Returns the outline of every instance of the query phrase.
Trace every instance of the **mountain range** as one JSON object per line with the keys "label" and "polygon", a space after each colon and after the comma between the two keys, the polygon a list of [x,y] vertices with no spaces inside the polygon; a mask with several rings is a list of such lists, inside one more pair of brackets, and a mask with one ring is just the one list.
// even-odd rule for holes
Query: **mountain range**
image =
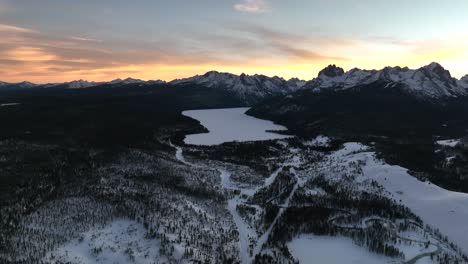
{"label": "mountain range", "polygon": [[34,84],[29,82],[13,83],[0,82],[0,89],[59,88],[68,88],[73,89],[99,87],[144,86],[158,85],[173,86],[201,86],[214,89],[220,89],[236,97],[247,105],[253,105],[266,99],[278,96],[282,96],[302,90],[310,90],[316,93],[327,91],[338,91],[350,89],[362,85],[369,85],[376,82],[385,83],[384,88],[390,90],[398,89],[421,99],[433,99],[462,97],[468,95],[468,75],[460,79],[453,78],[450,73],[437,63],[432,63],[418,69],[410,69],[406,67],[386,67],[380,70],[364,70],[355,68],[346,72],[341,68],[334,65],[330,65],[319,72],[318,76],[312,80],[306,81],[295,78],[288,80],[275,76],[271,77],[263,75],[249,75],[243,74],[239,75],[210,71],[205,74],[183,79],[179,79],[168,82],[157,80],[145,81],[131,78],[114,80],[107,82],[96,82],[81,80],[62,83],[44,84]]}
{"label": "mountain range", "polygon": [[[16,83],[0,83],[0,89],[5,90],[10,90],[30,88],[50,88],[61,89],[65,88],[69,89],[90,88],[108,88],[137,86],[140,87],[161,86],[170,87],[201,87],[224,92],[234,97],[238,100],[240,105],[253,105],[263,100],[271,97],[284,95],[296,91],[305,85],[306,81],[295,78],[288,80],[278,77],[269,77],[262,75],[254,75],[252,76],[244,74],[238,75],[212,71],[202,75],[198,75],[190,78],[180,79],[169,82],[158,80],[145,81],[131,78],[123,79],[118,79],[107,82],[94,82],[83,80],[78,80],[69,82],[48,84]],[[195,91],[187,91],[190,93]]]}
{"label": "mountain range", "polygon": [[345,137],[408,137],[463,136],[468,127],[468,75],[459,80],[454,77],[438,63],[432,63],[426,66],[414,70],[400,67],[387,67],[381,70],[369,70],[353,69],[346,72],[341,68],[331,65],[320,71],[318,77],[306,83],[300,90],[283,97],[266,100],[254,106],[248,113],[254,116],[275,121],[286,126],[297,134],[308,135],[319,133]]}
{"label": "mountain range", "polygon": [[77,96],[117,98],[121,100],[129,100],[135,96],[144,100],[158,102],[160,108],[179,110],[252,106],[248,114],[265,119],[269,119],[286,126],[296,134],[309,135],[322,132],[328,135],[360,135],[393,136],[450,135],[455,136],[464,134],[468,127],[468,75],[460,79],[456,79],[438,63],[432,63],[418,69],[410,69],[406,67],[386,67],[380,70],[364,70],[356,68],[346,71],[335,65],[330,65],[319,72],[317,77],[309,81],[305,81],[295,78],[288,80],[278,77],[270,77],[262,75],[240,75],[210,71],[205,74],[169,82],[159,81],[145,81],[131,78],[114,80],[109,82],[92,82],[81,80],[57,84],[36,85],[28,82],[13,84],[0,82],[0,103],[6,104],[40,96],[46,100],[60,96],[77,100]]}
{"label": "mountain range", "polygon": [[386,87],[390,89],[399,85],[406,92],[419,97],[433,98],[452,97],[463,96],[467,95],[468,83],[468,75],[459,80],[451,76],[450,72],[444,69],[440,64],[433,62],[433,63],[415,70],[407,68],[395,67],[387,67],[381,70],[363,70],[355,68],[346,72],[341,68],[331,65],[321,71],[317,78],[309,82],[305,85],[305,89],[311,89],[315,91],[320,91],[325,89],[340,90],[345,90],[360,85],[367,85],[379,81],[388,83]]}
{"label": "mountain range", "polygon": [[[70,223],[63,219],[64,229],[85,222],[80,214],[58,207],[56,214],[41,204],[46,201],[83,195],[100,204],[102,198],[123,212],[128,212],[130,219],[157,219],[157,224],[140,234],[154,237],[160,223],[167,223],[161,236],[165,242],[166,230],[194,230],[198,233],[183,233],[174,239],[205,237],[205,230],[215,230],[221,221],[232,221],[227,212],[233,214],[234,223],[224,225],[252,230],[241,232],[231,228],[205,240],[216,245],[231,240],[230,250],[237,254],[237,234],[244,233],[242,249],[248,258],[251,250],[259,250],[268,245],[285,245],[292,236],[317,227],[337,235],[332,215],[342,216],[344,212],[362,212],[349,217],[359,225],[370,215],[386,216],[391,220],[412,217],[407,207],[395,207],[393,201],[405,197],[417,197],[423,201],[441,197],[460,197],[446,192],[413,192],[408,180],[402,181],[401,172],[410,174],[450,190],[468,192],[468,155],[466,149],[442,149],[434,143],[440,141],[458,142],[468,132],[468,77],[457,80],[438,64],[433,63],[419,69],[388,67],[378,71],[354,69],[347,72],[335,65],[328,66],[314,79],[307,82],[296,79],[286,80],[278,77],[212,72],[190,78],[169,82],[129,79],[100,83],[81,80],[59,84],[35,85],[25,82],[18,84],[0,84],[0,119],[4,125],[0,131],[0,151],[3,167],[0,188],[0,203],[12,203],[6,218],[14,221],[0,221],[0,229],[9,242],[2,249],[16,253],[20,262],[28,262],[21,257],[43,252],[42,248],[30,246],[32,254],[19,250],[16,241],[32,241],[27,231],[17,233],[10,223],[26,223],[23,230],[29,230],[36,222],[22,222],[23,211],[44,208],[43,217],[34,213],[32,219],[50,219],[44,222],[44,231],[33,232],[39,245],[50,250],[51,241],[66,241],[70,235],[57,238],[57,229],[50,228],[58,215],[75,221]],[[241,143],[233,142],[215,146],[188,146],[183,143],[186,135],[207,132],[202,123],[182,113],[187,109],[229,108],[251,105],[248,114],[286,126],[296,137],[279,142],[269,141]],[[465,216],[443,202],[433,213],[445,221],[446,215]],[[77,200],[77,206],[62,205],[82,211],[82,203],[93,212],[113,212],[100,206],[89,206],[89,200]],[[392,182],[396,187],[390,195],[371,176],[376,173],[382,182]],[[236,125],[234,129],[224,130],[234,134],[252,127]],[[198,212],[200,217],[181,218],[180,212]],[[380,224],[369,232],[383,238]],[[222,116],[214,116],[223,128],[227,120]],[[231,183],[229,174],[224,176],[224,168],[237,176]],[[185,219],[201,220],[195,225],[189,224]],[[215,251],[202,242],[209,255]],[[216,263],[238,262],[220,258]],[[303,195],[317,191],[310,199]],[[361,142],[368,146],[356,147],[361,144],[343,142]],[[21,239],[15,239],[15,234],[25,234]],[[256,246],[248,241],[264,241]],[[170,197],[160,202],[155,197]],[[111,218],[90,216],[105,221]],[[304,181],[304,175],[310,175],[310,180]],[[210,223],[198,229],[199,223]],[[266,229],[275,233],[263,235]],[[268,242],[271,237],[281,242]],[[329,205],[338,205],[332,212]],[[198,244],[189,239],[186,244]],[[316,144],[324,138],[325,144]],[[152,212],[147,215],[138,215],[143,212]],[[231,201],[244,201],[237,205]]]}
{"label": "mountain range", "polygon": [[275,76],[276,77],[269,77],[262,75],[255,75],[251,76],[246,74],[236,75],[228,73],[220,73],[215,71],[211,71],[203,75],[199,75],[189,78],[172,81],[170,84],[176,85],[193,84],[193,83],[211,88],[224,89],[237,95],[240,99],[248,104],[253,104],[264,99],[271,97],[289,94],[298,90],[304,86],[306,82],[295,78],[288,80]]}

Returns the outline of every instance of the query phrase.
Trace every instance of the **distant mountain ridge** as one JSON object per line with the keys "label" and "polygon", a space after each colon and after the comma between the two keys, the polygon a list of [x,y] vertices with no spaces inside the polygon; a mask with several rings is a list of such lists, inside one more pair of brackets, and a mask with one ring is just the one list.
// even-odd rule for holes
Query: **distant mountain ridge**
{"label": "distant mountain ridge", "polygon": [[434,100],[444,98],[454,98],[468,96],[468,74],[460,79],[453,78],[450,73],[439,64],[435,62],[418,69],[413,69],[397,67],[386,67],[380,70],[364,70],[356,68],[346,71],[335,65],[330,65],[319,72],[318,76],[312,80],[306,81],[295,78],[288,80],[276,76],[270,77],[263,75],[249,75],[243,74],[239,75],[214,71],[192,77],[165,82],[160,80],[146,81],[131,78],[114,80],[107,82],[95,82],[83,80],[77,80],[63,83],[45,84],[34,84],[29,82],[13,83],[0,82],[0,89],[58,88],[76,89],[100,87],[145,86],[157,85],[174,86],[201,86],[222,92],[234,97],[245,105],[252,105],[270,98],[285,96],[301,90],[309,90],[316,93],[353,89],[359,86],[368,85],[375,83],[381,83],[376,87],[390,91],[398,90],[420,99]]}
{"label": "distant mountain ridge", "polygon": [[203,75],[199,75],[188,78],[176,80],[169,82],[158,80],[145,81],[131,78],[123,79],[118,79],[108,82],[94,82],[83,80],[78,80],[69,82],[39,85],[33,84],[26,85],[16,84],[0,83],[0,88],[7,88],[11,89],[20,88],[56,88],[75,89],[101,87],[117,87],[137,85],[142,86],[160,85],[169,86],[184,86],[199,87],[201,86],[209,88],[218,92],[223,91],[231,96],[233,96],[243,105],[253,105],[265,99],[277,96],[282,96],[298,90],[305,85],[306,81],[295,78],[288,80],[278,77],[270,77],[262,75],[249,75],[243,74],[239,75],[210,71]]}
{"label": "distant mountain ridge", "polygon": [[334,90],[334,91],[347,89],[361,85],[367,85],[379,81],[387,83],[386,88],[391,88],[399,85],[404,91],[418,97],[434,98],[455,97],[467,95],[468,83],[468,75],[459,80],[451,76],[450,72],[444,69],[440,64],[433,62],[433,63],[415,70],[407,68],[395,67],[387,67],[381,70],[363,70],[356,68],[346,72],[341,68],[331,65],[320,71],[318,77],[307,83],[303,89],[310,89],[316,92]]}
{"label": "distant mountain ridge", "polygon": [[210,71],[203,75],[199,75],[185,79],[175,80],[169,83],[174,85],[197,84],[212,88],[224,88],[236,95],[242,100],[252,103],[269,97],[289,94],[298,90],[304,86],[306,82],[295,78],[288,80],[275,76],[273,77],[269,77],[262,75],[247,75],[245,74],[237,75],[229,73],[222,73],[214,71]]}
{"label": "distant mountain ridge", "polygon": [[328,135],[351,136],[365,136],[372,135],[385,137],[390,136],[406,137],[437,136],[463,136],[468,129],[468,75],[459,80],[454,77],[438,63],[432,63],[418,69],[395,67],[387,67],[381,70],[369,70],[353,69],[346,72],[341,68],[335,65],[331,65],[320,71],[317,78],[310,81],[299,90],[281,98],[274,98],[261,102],[249,110],[248,114],[261,118],[271,120],[286,126],[297,134],[310,135],[317,133],[323,133]]}

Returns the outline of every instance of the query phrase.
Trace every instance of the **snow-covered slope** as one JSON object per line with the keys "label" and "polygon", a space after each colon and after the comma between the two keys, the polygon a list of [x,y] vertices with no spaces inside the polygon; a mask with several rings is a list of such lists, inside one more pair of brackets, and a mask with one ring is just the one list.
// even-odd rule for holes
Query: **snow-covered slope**
{"label": "snow-covered slope", "polygon": [[426,223],[438,229],[452,241],[462,248],[465,252],[468,251],[468,225],[465,223],[468,218],[468,194],[460,193],[449,191],[429,182],[423,182],[410,175],[407,169],[399,166],[390,165],[376,158],[374,152],[370,151],[368,147],[358,143],[346,143],[342,149],[330,155],[329,160],[333,165],[327,164],[331,167],[338,166],[352,168],[348,166],[353,163],[358,164],[362,164],[362,175],[356,179],[357,186],[364,186],[368,183],[374,181],[383,186],[390,196],[398,202],[408,207]]}
{"label": "snow-covered slope", "polygon": [[0,81],[0,88],[13,89],[26,89],[36,87],[40,86],[39,85],[29,82],[25,81],[17,83],[13,83],[5,82]]}
{"label": "snow-covered slope", "polygon": [[335,65],[331,65],[322,70],[319,74],[317,78],[307,83],[304,87],[306,89],[311,89],[315,91],[320,91],[332,89],[335,90],[340,90],[373,83],[377,81],[382,81],[387,83],[386,88],[401,87],[408,93],[418,96],[433,98],[454,97],[467,95],[468,81],[468,76],[461,80],[458,80],[452,77],[449,71],[445,70],[439,63],[432,63],[428,65],[415,70],[407,68],[395,67],[387,67],[381,70],[363,70],[355,68],[347,72]]}
{"label": "snow-covered slope", "polygon": [[[293,256],[301,263],[311,263],[312,258],[317,263],[348,263],[375,264],[392,263],[396,260],[390,258],[366,251],[365,249],[355,244],[351,239],[343,237],[333,237],[309,235],[303,235],[294,239],[290,242],[286,244]],[[339,255],[335,253],[340,252]]]}
{"label": "snow-covered slope", "polygon": [[31,88],[37,86],[36,84],[29,82],[25,81],[23,82],[22,82],[14,84],[16,86],[20,88]]}
{"label": "snow-covered slope", "polygon": [[171,81],[171,84],[188,84],[192,83],[214,88],[223,88],[235,94],[240,98],[246,100],[253,98],[260,99],[276,95],[284,95],[297,90],[303,86],[306,82],[295,78],[288,81],[276,76],[274,77],[269,77],[262,75],[245,75],[247,74],[236,75],[228,73],[222,73],[214,71],[210,71],[203,75],[199,75],[189,78]]}
{"label": "snow-covered slope", "polygon": [[459,84],[467,89],[468,89],[468,75],[466,75],[460,79]]}
{"label": "snow-covered slope", "polygon": [[63,88],[76,89],[89,88],[104,85],[114,86],[118,86],[134,84],[148,85],[163,84],[167,82],[160,80],[152,80],[146,81],[130,78],[126,79],[117,79],[107,82],[98,82],[83,80],[81,79],[68,82],[60,83],[52,83],[40,85],[36,85],[31,83],[25,82],[17,84],[12,84],[8,83],[0,82],[0,87],[6,86],[24,88],[38,87],[43,88]]}
{"label": "snow-covered slope", "polygon": [[148,238],[147,232],[142,224],[130,220],[120,219],[113,222],[101,229],[97,228],[81,234],[80,238],[63,245],[48,253],[43,260],[46,263],[80,263],[99,264],[112,263],[116,264],[125,263],[146,264],[155,263],[154,260],[167,261],[164,257],[159,254],[160,246],[160,242],[155,239]]}
{"label": "snow-covered slope", "polygon": [[160,80],[156,80],[144,81],[143,80],[131,78],[128,78],[124,79],[117,79],[107,82],[95,82],[83,80],[79,80],[57,85],[64,85],[64,84],[69,88],[87,88],[94,87],[100,85],[108,85],[117,86],[135,84],[145,84],[149,85],[158,84],[162,84],[166,82]]}
{"label": "snow-covered slope", "polygon": [[68,82],[62,83],[51,83],[43,85],[40,85],[40,87],[45,88],[57,88],[57,87],[74,89],[94,87],[105,83],[101,82],[98,82],[88,81],[80,79],[81,80],[76,80]]}

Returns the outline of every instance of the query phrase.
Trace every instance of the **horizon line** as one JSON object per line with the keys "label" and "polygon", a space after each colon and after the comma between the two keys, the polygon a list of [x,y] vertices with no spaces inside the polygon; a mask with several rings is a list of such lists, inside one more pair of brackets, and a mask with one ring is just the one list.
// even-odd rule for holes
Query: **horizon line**
{"label": "horizon line", "polygon": [[[269,75],[262,73],[235,73],[227,71],[213,69],[200,73],[193,75],[189,75],[184,77],[172,79],[156,78],[149,79],[143,78],[137,78],[129,76],[125,77],[118,77],[110,80],[102,81],[95,80],[91,79],[72,79],[68,81],[62,82],[36,82],[25,80],[13,82],[1,80],[0,81],[9,84],[30,83],[36,85],[44,85],[61,84],[78,81],[82,81],[98,83],[107,83],[118,80],[125,80],[129,79],[140,80],[145,82],[154,81],[163,81],[167,83],[170,83],[178,80],[182,80],[198,76],[202,76],[206,74],[211,72],[215,72],[223,74],[229,74],[239,76],[243,75],[252,76],[258,75],[263,76],[270,78],[280,78],[284,80],[298,79],[304,81],[310,81],[318,77],[319,72],[317,72],[316,76],[311,79],[305,79],[298,77],[285,78],[284,76],[274,75]],[[335,66],[341,68],[346,72],[348,72],[355,69],[365,71],[380,71],[386,68],[407,68],[410,70],[417,70],[435,63],[441,66],[451,74],[452,78],[460,80],[468,75],[468,73],[464,74],[459,77],[452,76],[451,71],[446,68],[441,64],[434,61],[419,67],[399,66],[386,66],[380,69],[367,69],[356,67],[354,67],[347,69],[341,67],[337,64],[332,63],[321,69],[322,70],[330,66]]]}

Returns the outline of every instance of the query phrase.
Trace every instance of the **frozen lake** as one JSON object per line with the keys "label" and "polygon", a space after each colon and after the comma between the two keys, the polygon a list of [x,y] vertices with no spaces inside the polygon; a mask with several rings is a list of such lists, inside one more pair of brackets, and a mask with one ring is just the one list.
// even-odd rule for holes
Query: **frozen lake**
{"label": "frozen lake", "polygon": [[184,141],[186,144],[199,145],[216,145],[228,142],[232,142],[236,141],[240,142],[249,141],[257,141],[288,138],[290,136],[278,134],[271,132],[266,132],[272,130],[276,131],[287,130],[284,126],[276,125],[270,121],[258,119],[247,115],[244,113],[250,108],[229,108],[227,109],[191,110],[189,111],[184,111],[182,114],[197,120],[205,127],[209,130],[209,133],[187,135]]}

